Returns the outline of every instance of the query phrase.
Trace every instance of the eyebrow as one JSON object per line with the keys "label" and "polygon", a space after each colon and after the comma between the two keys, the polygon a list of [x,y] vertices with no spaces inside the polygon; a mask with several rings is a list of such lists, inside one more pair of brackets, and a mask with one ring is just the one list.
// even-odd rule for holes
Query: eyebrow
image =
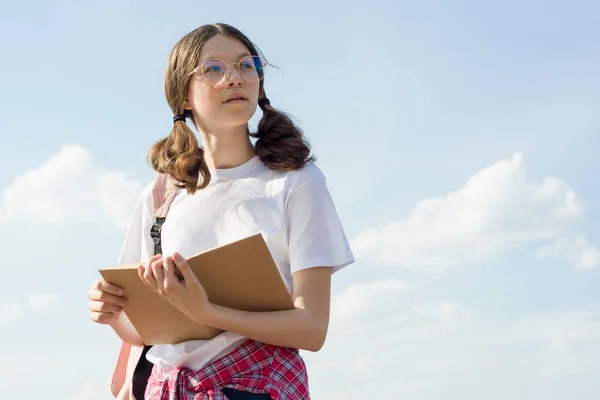
{"label": "eyebrow", "polygon": [[[203,57],[202,61],[213,58],[220,58],[222,59],[224,57],[218,57],[218,56],[214,54],[210,54],[204,57]],[[240,59],[246,56],[252,55],[248,52],[245,52],[240,54],[237,57],[237,59]]]}

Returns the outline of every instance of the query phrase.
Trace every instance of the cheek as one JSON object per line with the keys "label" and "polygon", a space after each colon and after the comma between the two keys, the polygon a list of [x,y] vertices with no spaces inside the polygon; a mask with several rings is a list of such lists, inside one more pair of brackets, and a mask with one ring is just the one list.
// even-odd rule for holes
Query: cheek
{"label": "cheek", "polygon": [[210,85],[198,85],[191,88],[189,96],[193,99],[192,101],[194,108],[202,115],[204,111],[208,111],[214,108],[219,105],[222,94],[222,88],[216,88]]}
{"label": "cheek", "polygon": [[249,94],[253,97],[254,100],[257,100],[259,96],[259,84],[258,82],[254,83],[255,82],[250,82],[248,85],[249,90]]}
{"label": "cheek", "polygon": [[218,98],[220,98],[223,88],[215,87],[211,85],[202,84],[198,84],[191,89],[190,94],[192,98],[202,100],[202,99],[207,100]]}
{"label": "cheek", "polygon": [[220,97],[223,90],[223,88],[217,87],[215,87],[211,85],[204,85],[200,87],[205,98],[211,98]]}

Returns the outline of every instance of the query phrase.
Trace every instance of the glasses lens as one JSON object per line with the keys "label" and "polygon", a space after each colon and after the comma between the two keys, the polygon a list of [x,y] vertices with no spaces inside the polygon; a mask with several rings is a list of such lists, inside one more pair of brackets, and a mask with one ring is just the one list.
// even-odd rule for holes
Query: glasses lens
{"label": "glasses lens", "polygon": [[203,62],[201,69],[204,79],[208,82],[212,84],[217,84],[221,82],[225,78],[226,74],[227,66],[224,61],[220,60],[212,59],[208,59]]}
{"label": "glasses lens", "polygon": [[246,56],[241,59],[238,65],[240,73],[247,81],[253,82],[257,82],[261,80],[264,75],[265,64],[262,59],[258,56]]}
{"label": "glasses lens", "polygon": [[[250,82],[259,82],[263,77],[266,64],[262,58],[258,56],[245,56],[238,63],[237,67],[241,76],[246,80]],[[217,59],[206,59],[201,66],[202,75],[206,82],[215,85],[221,84],[225,80],[229,66],[222,60]],[[230,66],[235,68],[235,65]]]}

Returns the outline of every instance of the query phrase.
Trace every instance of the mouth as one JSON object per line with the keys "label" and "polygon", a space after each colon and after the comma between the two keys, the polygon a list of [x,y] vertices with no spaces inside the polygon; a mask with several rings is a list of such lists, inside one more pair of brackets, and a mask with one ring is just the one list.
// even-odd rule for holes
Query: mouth
{"label": "mouth", "polygon": [[243,102],[247,101],[247,98],[244,96],[240,94],[235,94],[230,96],[222,103],[228,103]]}

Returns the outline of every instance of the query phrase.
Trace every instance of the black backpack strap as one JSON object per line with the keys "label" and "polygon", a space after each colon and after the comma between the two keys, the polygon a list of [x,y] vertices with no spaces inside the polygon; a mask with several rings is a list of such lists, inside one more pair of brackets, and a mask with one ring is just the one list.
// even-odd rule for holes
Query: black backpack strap
{"label": "black backpack strap", "polygon": [[[134,370],[132,381],[132,392],[136,400],[143,400],[148,381],[152,373],[153,365],[150,361],[147,360],[146,355],[152,346],[150,345],[144,345],[139,359]],[[163,224],[166,218],[160,216],[152,226],[150,232],[154,242],[154,254],[162,254],[161,237],[162,224]]]}
{"label": "black backpack strap", "polygon": [[164,217],[157,217],[155,223],[151,226],[150,234],[153,240],[154,244],[154,254],[162,254],[161,236],[162,226],[166,218]]}

